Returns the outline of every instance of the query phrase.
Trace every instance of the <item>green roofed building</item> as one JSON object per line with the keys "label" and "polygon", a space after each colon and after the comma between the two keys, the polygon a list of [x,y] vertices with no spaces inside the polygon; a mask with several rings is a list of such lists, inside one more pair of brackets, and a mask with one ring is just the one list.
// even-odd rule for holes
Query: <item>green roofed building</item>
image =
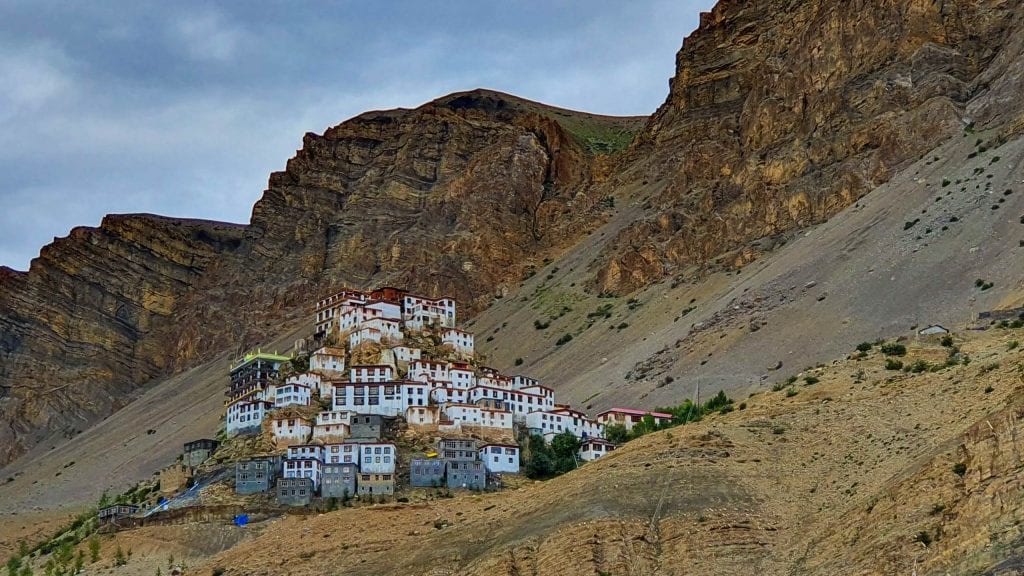
{"label": "green roofed building", "polygon": [[262,394],[272,380],[276,379],[283,364],[290,361],[292,357],[258,351],[247,354],[238,360],[232,367],[230,373],[230,387],[227,393],[230,402],[256,395],[258,399],[263,399]]}

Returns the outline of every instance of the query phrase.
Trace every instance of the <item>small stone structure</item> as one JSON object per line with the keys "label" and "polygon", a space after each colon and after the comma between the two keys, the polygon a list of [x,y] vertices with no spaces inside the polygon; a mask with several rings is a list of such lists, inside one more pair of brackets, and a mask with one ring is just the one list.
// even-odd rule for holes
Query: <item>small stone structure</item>
{"label": "small stone structure", "polygon": [[252,494],[269,491],[274,484],[274,480],[278,475],[278,462],[272,458],[254,458],[236,462],[235,493],[242,495]]}
{"label": "small stone structure", "polygon": [[129,504],[115,504],[98,510],[98,518],[101,523],[115,522],[121,519],[126,518],[139,512],[140,506]]}
{"label": "small stone structure", "polygon": [[352,463],[347,463],[343,464],[324,464],[322,469],[321,490],[322,497],[327,498],[333,497],[340,498],[353,497],[356,493],[356,477],[358,473],[358,467]]}
{"label": "small stone structure", "polygon": [[483,490],[486,486],[486,471],[483,462],[475,461],[448,461],[446,466],[447,486],[450,489],[462,489]]}
{"label": "small stone structure", "polygon": [[444,485],[444,478],[446,466],[444,460],[439,458],[412,458],[410,465],[410,484],[414,487],[440,487]]}
{"label": "small stone structure", "polygon": [[183,453],[183,465],[193,468],[197,467],[208,459],[216,450],[219,445],[219,441],[204,438],[185,443]]}
{"label": "small stone structure", "polygon": [[277,480],[276,497],[278,504],[288,506],[305,506],[310,504],[313,496],[314,488],[312,479],[308,478],[281,478]]}

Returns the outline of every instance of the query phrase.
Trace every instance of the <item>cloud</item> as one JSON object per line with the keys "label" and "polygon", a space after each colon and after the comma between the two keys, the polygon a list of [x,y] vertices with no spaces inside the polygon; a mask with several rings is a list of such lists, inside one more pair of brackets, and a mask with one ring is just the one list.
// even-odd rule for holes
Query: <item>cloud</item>
{"label": "cloud", "polygon": [[26,113],[43,107],[56,98],[66,93],[73,83],[62,69],[65,59],[59,51],[49,46],[40,44],[26,47],[0,50],[0,121],[13,115]]}
{"label": "cloud", "polygon": [[649,114],[664,100],[677,49],[712,0],[639,0],[627,4],[615,1],[483,3],[467,0],[431,4],[410,0],[381,3],[223,3],[214,9],[204,2],[157,3],[119,0],[97,3],[66,3],[51,0],[0,2],[0,20],[6,24],[0,45],[0,196],[7,209],[0,211],[0,264],[24,269],[43,244],[79,225],[97,225],[105,213],[141,212],[246,222],[272,171],[282,169],[308,131],[318,132],[366,110],[415,106],[454,91],[486,86],[559,106],[608,114]]}
{"label": "cloud", "polygon": [[212,61],[224,63],[233,60],[242,45],[247,39],[247,34],[237,25],[226,21],[225,17],[218,12],[209,9],[196,12],[184,13],[177,16],[170,26],[171,40],[178,48],[195,60],[200,61]]}

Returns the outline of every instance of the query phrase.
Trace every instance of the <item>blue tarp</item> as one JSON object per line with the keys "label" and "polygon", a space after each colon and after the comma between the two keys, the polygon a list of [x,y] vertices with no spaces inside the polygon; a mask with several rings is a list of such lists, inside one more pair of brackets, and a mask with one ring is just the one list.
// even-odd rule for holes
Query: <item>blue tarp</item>
{"label": "blue tarp", "polygon": [[244,526],[248,524],[249,518],[247,514],[241,514],[235,516],[234,520],[234,524],[239,527]]}

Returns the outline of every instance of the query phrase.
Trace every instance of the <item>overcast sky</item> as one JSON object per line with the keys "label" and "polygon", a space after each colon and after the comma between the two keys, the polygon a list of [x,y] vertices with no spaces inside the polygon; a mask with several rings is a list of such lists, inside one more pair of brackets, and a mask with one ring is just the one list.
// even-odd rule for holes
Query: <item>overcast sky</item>
{"label": "overcast sky", "polygon": [[269,173],[283,168],[307,131],[318,132],[366,110],[415,106],[454,91],[485,87],[568,108],[607,114],[649,114],[665,99],[677,49],[713,0],[446,1],[292,2],[146,2],[142,1],[62,2],[3,0],[0,4],[0,252],[0,264],[23,270],[43,245],[79,225],[97,226],[105,213],[146,212],[248,223],[252,205],[264,191]]}

